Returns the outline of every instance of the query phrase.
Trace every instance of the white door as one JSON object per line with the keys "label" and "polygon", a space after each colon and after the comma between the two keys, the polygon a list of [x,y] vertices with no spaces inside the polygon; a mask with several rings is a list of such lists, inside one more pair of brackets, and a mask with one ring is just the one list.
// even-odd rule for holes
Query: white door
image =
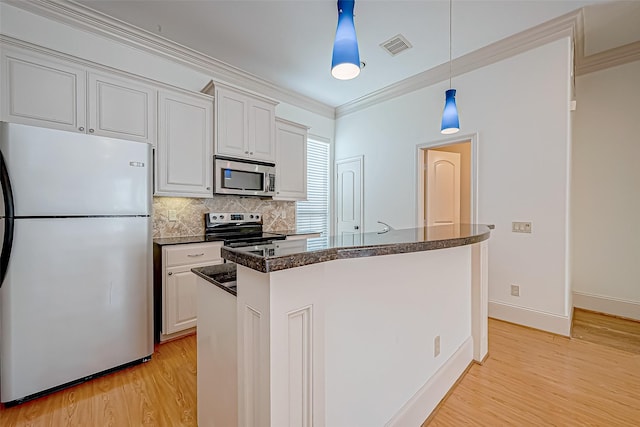
{"label": "white door", "polygon": [[460,179],[461,157],[460,153],[454,153],[432,150],[427,150],[426,169],[426,191],[425,198],[426,226],[453,224],[460,224]]}
{"label": "white door", "polygon": [[362,219],[363,197],[362,191],[363,169],[363,156],[347,159],[336,162],[336,236],[340,237],[344,245],[357,244],[362,241]]}

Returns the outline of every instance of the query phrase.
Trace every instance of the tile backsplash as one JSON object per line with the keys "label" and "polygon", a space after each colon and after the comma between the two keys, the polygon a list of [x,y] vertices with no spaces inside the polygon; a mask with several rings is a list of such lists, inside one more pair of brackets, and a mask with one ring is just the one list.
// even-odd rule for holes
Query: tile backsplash
{"label": "tile backsplash", "polygon": [[[254,212],[261,213],[263,217],[263,226],[265,231],[291,230],[295,228],[295,202],[283,201],[276,201],[251,197],[225,196],[215,196],[211,199],[189,198],[153,197],[153,238],[200,235],[204,233],[204,214],[208,212],[234,212],[243,213]],[[169,221],[169,210],[176,211],[176,221]]]}

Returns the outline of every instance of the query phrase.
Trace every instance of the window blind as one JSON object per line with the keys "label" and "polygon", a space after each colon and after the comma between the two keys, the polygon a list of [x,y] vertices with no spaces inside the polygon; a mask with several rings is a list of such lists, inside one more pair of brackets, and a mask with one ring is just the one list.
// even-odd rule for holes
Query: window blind
{"label": "window blind", "polygon": [[316,249],[325,247],[329,234],[329,211],[330,145],[325,142],[307,139],[307,200],[296,202],[296,222],[297,228],[312,231],[317,231],[322,233],[321,239],[316,239],[308,241],[308,249]]}

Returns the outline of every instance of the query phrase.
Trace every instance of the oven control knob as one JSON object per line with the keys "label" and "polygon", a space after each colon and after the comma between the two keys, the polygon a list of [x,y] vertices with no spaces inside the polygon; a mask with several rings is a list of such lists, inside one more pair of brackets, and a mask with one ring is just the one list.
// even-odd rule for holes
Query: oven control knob
{"label": "oven control knob", "polygon": [[214,215],[215,216],[211,216],[212,221],[213,220],[217,220],[218,217]]}
{"label": "oven control knob", "polygon": [[260,219],[260,215],[256,215],[256,218],[257,220]]}
{"label": "oven control knob", "polygon": [[253,219],[254,217],[254,215],[250,215],[250,219]]}
{"label": "oven control knob", "polygon": [[224,215],[220,215],[219,217],[221,220],[224,219]]}

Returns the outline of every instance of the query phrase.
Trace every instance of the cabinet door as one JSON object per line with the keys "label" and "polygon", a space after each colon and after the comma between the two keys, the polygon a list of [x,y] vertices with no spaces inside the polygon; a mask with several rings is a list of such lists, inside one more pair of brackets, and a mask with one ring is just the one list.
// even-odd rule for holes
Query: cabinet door
{"label": "cabinet door", "polygon": [[159,118],[160,122],[156,160],[156,196],[213,197],[212,189],[213,173],[213,135],[212,131],[213,113],[213,100],[204,96],[191,96],[186,94],[161,91],[159,95]]}
{"label": "cabinet door", "polygon": [[275,162],[275,106],[271,104],[257,100],[249,100],[249,141],[248,145],[250,158],[257,160],[269,162]]}
{"label": "cabinet door", "polygon": [[242,158],[250,158],[248,146],[248,98],[241,94],[221,88],[216,90],[217,123],[217,141],[216,154]]}
{"label": "cabinet door", "polygon": [[306,200],[307,196],[307,127],[282,120],[276,120],[276,142],[277,146],[276,175],[276,193],[273,200]]}
{"label": "cabinet door", "polygon": [[11,122],[77,132],[84,132],[86,124],[86,72],[82,69],[71,64],[49,60],[43,57],[27,55],[7,49],[2,55],[2,91],[1,120]]}
{"label": "cabinet door", "polygon": [[165,326],[163,333],[169,334],[181,331],[196,326],[197,320],[197,276],[191,272],[192,266],[181,266],[166,269],[166,275]]}
{"label": "cabinet door", "polygon": [[157,112],[156,91],[152,88],[134,80],[127,79],[94,72],[89,72],[89,116],[88,133],[105,136],[155,144],[156,136],[156,116]]}

